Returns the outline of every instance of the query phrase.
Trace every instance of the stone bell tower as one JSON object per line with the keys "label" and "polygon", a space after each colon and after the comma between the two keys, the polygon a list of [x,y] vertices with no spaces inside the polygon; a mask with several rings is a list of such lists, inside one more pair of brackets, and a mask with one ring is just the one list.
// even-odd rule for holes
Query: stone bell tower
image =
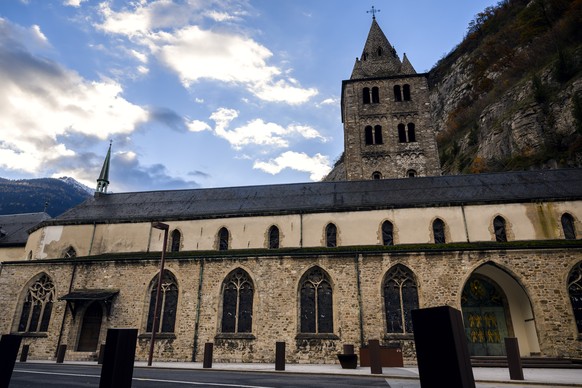
{"label": "stone bell tower", "polygon": [[402,62],[376,21],[375,15],[360,59],[356,60],[350,79],[342,81],[341,109],[344,128],[344,156],[345,180],[361,180],[441,175],[439,159],[434,130],[431,124],[427,74],[418,74],[404,53]]}

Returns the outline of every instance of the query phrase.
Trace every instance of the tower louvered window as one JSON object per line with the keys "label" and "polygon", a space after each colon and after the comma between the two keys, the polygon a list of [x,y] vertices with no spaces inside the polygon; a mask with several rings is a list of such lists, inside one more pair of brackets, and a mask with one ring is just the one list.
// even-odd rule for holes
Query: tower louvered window
{"label": "tower louvered window", "polygon": [[54,300],[55,296],[55,289],[54,284],[48,275],[42,274],[27,290],[23,305],[18,328],[18,332],[46,332],[48,328]]}

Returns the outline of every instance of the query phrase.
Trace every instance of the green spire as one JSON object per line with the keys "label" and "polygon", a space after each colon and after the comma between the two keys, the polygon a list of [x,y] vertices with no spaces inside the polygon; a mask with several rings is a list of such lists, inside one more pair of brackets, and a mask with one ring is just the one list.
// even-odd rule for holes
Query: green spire
{"label": "green spire", "polygon": [[108,151],[102,167],[101,172],[97,180],[97,184],[96,193],[107,193],[107,188],[109,184],[109,171],[110,167],[111,147],[112,143],[111,140]]}

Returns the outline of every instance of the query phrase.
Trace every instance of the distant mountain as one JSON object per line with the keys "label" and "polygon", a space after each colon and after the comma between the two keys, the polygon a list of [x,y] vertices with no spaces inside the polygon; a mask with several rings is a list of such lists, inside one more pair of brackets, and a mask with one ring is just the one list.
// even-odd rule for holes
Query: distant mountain
{"label": "distant mountain", "polygon": [[46,178],[23,180],[11,180],[0,178],[0,215],[37,212],[46,211],[50,216],[55,217],[86,200],[93,195],[93,190],[71,178],[67,177],[57,179],[53,178]]}

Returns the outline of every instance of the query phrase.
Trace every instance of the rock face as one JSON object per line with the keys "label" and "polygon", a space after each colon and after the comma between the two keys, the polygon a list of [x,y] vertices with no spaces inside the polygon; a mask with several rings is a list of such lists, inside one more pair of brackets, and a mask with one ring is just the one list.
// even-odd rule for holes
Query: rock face
{"label": "rock face", "polygon": [[[432,121],[437,133],[441,165],[444,174],[468,173],[545,168],[582,167],[582,35],[569,29],[575,15],[582,15],[582,5],[572,1],[504,1],[478,15],[465,40],[430,71]],[[549,14],[547,24],[533,25],[534,15]],[[527,40],[522,39],[522,34],[534,30]],[[519,35],[512,30],[520,30]]]}

